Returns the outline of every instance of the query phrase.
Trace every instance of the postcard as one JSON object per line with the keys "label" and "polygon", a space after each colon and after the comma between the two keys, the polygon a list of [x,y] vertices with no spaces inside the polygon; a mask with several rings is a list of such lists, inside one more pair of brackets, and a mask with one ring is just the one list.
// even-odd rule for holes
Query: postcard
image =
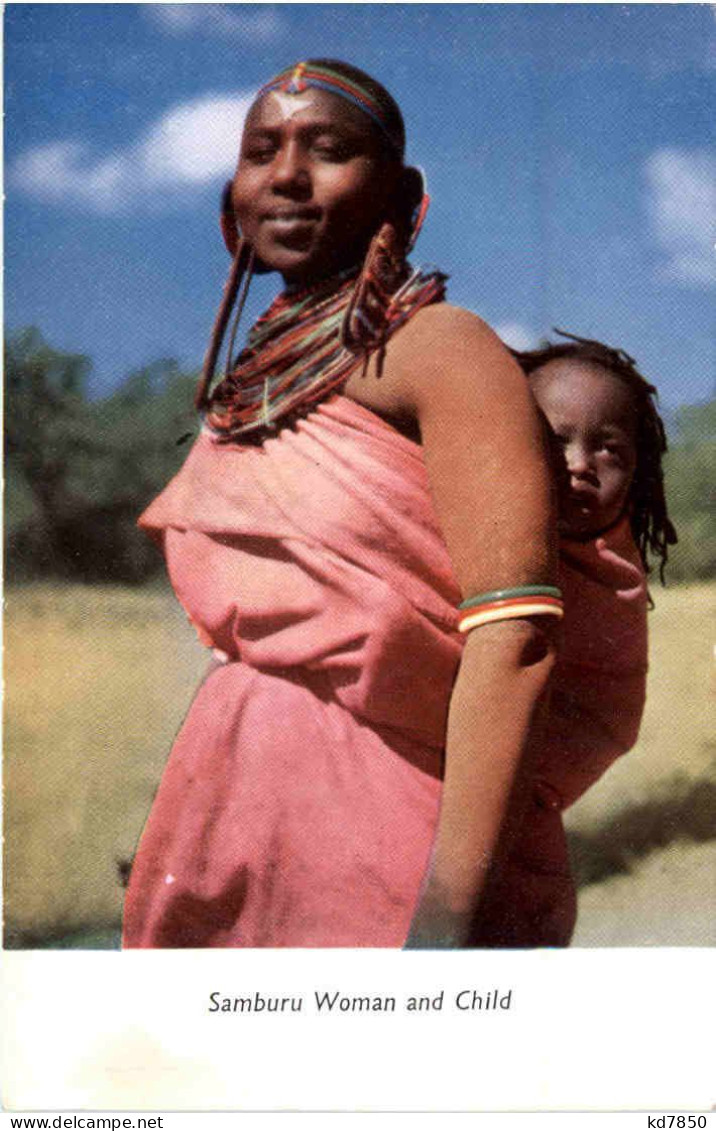
{"label": "postcard", "polygon": [[712,144],[716,22],[708,4],[8,4],[5,9],[5,622],[3,1104],[11,1112],[446,1112],[707,1111],[716,1103],[707,1037],[716,937],[716,750],[713,732],[716,533],[713,514],[716,159]]}

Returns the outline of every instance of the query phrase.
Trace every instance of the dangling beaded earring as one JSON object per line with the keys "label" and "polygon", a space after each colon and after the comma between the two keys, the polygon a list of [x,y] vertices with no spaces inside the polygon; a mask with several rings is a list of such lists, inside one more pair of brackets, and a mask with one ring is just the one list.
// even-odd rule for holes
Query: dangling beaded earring
{"label": "dangling beaded earring", "polygon": [[416,242],[430,202],[426,189],[424,175],[420,169],[410,168],[404,171],[413,184],[406,183],[406,190],[411,190],[419,201],[407,225],[391,218],[383,223],[371,241],[344,318],[342,329],[342,342],[351,352],[367,354],[384,348],[390,317],[391,307],[410,277],[406,258]]}
{"label": "dangling beaded earring", "polygon": [[214,322],[195,398],[195,406],[198,411],[204,411],[209,404],[212,384],[218,358],[235,302],[236,307],[226,355],[224,377],[230,372],[235,339],[242,312],[244,308],[255,264],[255,254],[252,247],[239,232],[231,203],[232,182],[228,181],[223,189],[220,219],[220,226],[225,245],[232,256],[232,265],[224,289],[221,303]]}

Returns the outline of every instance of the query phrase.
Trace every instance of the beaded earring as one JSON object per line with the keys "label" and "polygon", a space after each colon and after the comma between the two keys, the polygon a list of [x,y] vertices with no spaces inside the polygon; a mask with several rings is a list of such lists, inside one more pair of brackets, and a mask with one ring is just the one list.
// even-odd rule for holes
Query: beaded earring
{"label": "beaded earring", "polygon": [[241,236],[240,230],[233,207],[232,198],[233,180],[226,180],[222,190],[220,210],[220,230],[227,250],[233,259],[237,252],[239,240]]}
{"label": "beaded earring", "polygon": [[406,168],[404,175],[404,192],[418,202],[407,223],[399,218],[390,218],[383,223],[371,241],[346,312],[342,328],[342,342],[352,352],[367,355],[375,350],[379,351],[379,365],[391,319],[391,310],[400,297],[402,288],[411,278],[406,260],[417,239],[430,203],[422,171],[415,168]]}

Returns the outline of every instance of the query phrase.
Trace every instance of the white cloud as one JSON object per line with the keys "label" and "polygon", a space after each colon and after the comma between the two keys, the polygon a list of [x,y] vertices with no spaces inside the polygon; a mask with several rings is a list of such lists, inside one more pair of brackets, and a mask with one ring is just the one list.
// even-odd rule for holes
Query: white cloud
{"label": "white cloud", "polygon": [[[136,141],[129,146],[105,155],[94,155],[86,143],[70,140],[59,141],[28,150],[17,159],[10,171],[9,183],[45,201],[79,205],[106,213],[120,211],[145,199],[152,190],[162,189],[167,202],[188,189],[231,175],[236,162],[244,119],[254,95],[247,92],[234,95],[210,95],[172,107]],[[156,192],[151,201],[156,203]]]}
{"label": "white cloud", "polygon": [[495,332],[502,341],[507,345],[512,348],[520,351],[530,349],[535,347],[535,335],[529,328],[518,322],[510,322],[497,325],[494,328]]}
{"label": "white cloud", "polygon": [[245,116],[252,100],[252,94],[233,97],[208,97],[191,103],[181,104],[168,112],[149,132],[138,151],[140,164],[153,183],[170,183],[176,179],[190,183],[203,183],[223,174],[232,172],[237,158]]}
{"label": "white cloud", "polygon": [[665,258],[664,276],[679,282],[704,286],[716,284],[716,156],[702,150],[661,149],[653,153],[647,161],[648,208],[651,225]]}
{"label": "white cloud", "polygon": [[279,40],[287,30],[285,21],[275,8],[258,4],[253,10],[243,6],[240,14],[225,5],[209,3],[205,4],[193,4],[169,3],[165,4],[148,4],[142,9],[147,18],[166,32],[174,36],[189,35],[200,35],[222,37],[251,44],[262,45]]}

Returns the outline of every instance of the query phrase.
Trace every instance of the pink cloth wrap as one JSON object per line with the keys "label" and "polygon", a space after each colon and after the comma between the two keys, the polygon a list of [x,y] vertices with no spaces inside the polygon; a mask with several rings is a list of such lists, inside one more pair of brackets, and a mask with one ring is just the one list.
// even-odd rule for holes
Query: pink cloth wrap
{"label": "pink cloth wrap", "polygon": [[215,668],[200,688],[173,749],[133,867],[125,913],[125,946],[400,946],[405,938],[430,849],[438,810],[447,706],[463,643],[456,630],[459,595],[429,497],[421,449],[370,412],[344,397],[334,397],[260,446],[219,444],[203,433],[181,471],[140,519],[142,527],[162,538],[172,585],[204,643],[225,652],[229,662]]}
{"label": "pink cloth wrap", "polygon": [[[447,710],[461,651],[457,607],[461,598],[431,502],[421,449],[367,409],[337,395],[260,445],[221,444],[203,433],[182,469],[139,521],[163,545],[172,586],[202,640],[228,661],[214,667],[201,685],[173,748],[133,865],[125,909],[125,947],[303,946],[401,946],[405,940],[431,847],[438,814]],[[544,868],[530,874],[528,902],[536,890],[551,928],[527,943],[568,941],[572,909],[565,916],[564,875],[555,886]],[[560,812],[532,803],[516,858],[553,855],[552,842],[563,842]],[[582,747],[571,742],[548,753],[540,773],[568,798],[589,773],[571,763]],[[573,626],[577,643],[590,615],[587,601]],[[525,945],[524,930],[536,931],[531,912],[515,945]],[[599,665],[603,657],[582,645],[576,650]],[[564,787],[561,756],[565,749],[569,783]],[[595,758],[585,728],[584,750]],[[575,587],[582,593],[582,573],[575,572]],[[580,666],[580,689],[590,683]]]}
{"label": "pink cloth wrap", "polygon": [[580,543],[562,539],[559,580],[565,606],[560,653],[552,682],[548,739],[539,769],[542,776],[557,787],[564,807],[573,804],[608,768],[614,760],[632,747],[637,738],[645,701],[647,665],[647,589],[644,568],[625,517],[613,530],[589,542]]}
{"label": "pink cloth wrap", "polygon": [[485,946],[567,945],[576,920],[576,895],[560,811],[575,802],[637,739],[645,699],[647,664],[647,586],[642,564],[626,518],[603,536],[584,543],[561,540],[559,580],[565,607],[559,654],[552,679],[546,737],[535,767],[534,804],[530,806],[504,868],[488,895],[476,941]]}

